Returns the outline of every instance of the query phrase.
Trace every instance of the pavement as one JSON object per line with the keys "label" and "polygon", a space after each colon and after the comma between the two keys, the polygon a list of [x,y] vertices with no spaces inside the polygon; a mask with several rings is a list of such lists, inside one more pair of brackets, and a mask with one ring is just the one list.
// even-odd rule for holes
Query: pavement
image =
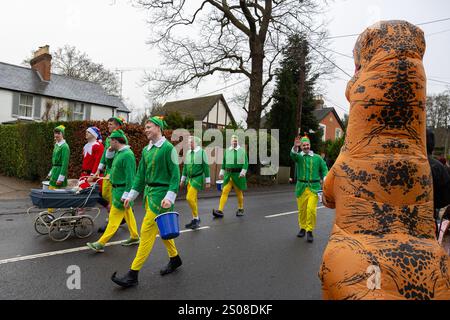
{"label": "pavement", "polygon": [[[186,201],[178,198],[175,209],[180,213],[181,235],[175,240],[183,263],[182,267],[172,274],[161,277],[158,270],[168,262],[167,253],[160,239],[156,241],[152,252],[139,275],[139,286],[126,290],[119,288],[109,279],[114,270],[121,274],[127,271],[136,253],[137,247],[121,247],[119,241],[129,238],[127,227],[121,227],[101,254],[90,251],[85,243],[96,241],[100,236],[96,231],[86,239],[79,239],[72,235],[64,242],[54,242],[46,235],[38,235],[33,228],[34,215],[12,214],[0,216],[0,300],[20,300],[24,299],[43,300],[77,299],[124,300],[134,299],[145,300],[170,300],[174,299],[189,300],[318,300],[322,299],[321,286],[318,276],[323,252],[328,240],[334,219],[334,211],[323,207],[319,203],[315,240],[312,244],[296,236],[298,232],[296,204],[293,186],[284,186],[290,190],[277,192],[248,192],[245,196],[245,217],[235,217],[237,207],[236,198],[230,198],[224,211],[224,219],[213,219],[210,209],[218,207],[218,197],[200,198],[199,207],[202,228],[196,231],[186,230],[183,226],[191,220],[190,210]],[[139,228],[145,213],[139,201],[134,207],[135,216]],[[105,211],[95,220],[95,230],[104,223]],[[79,287],[73,285],[75,270],[79,271]]]}
{"label": "pavement", "polygon": [[[32,207],[32,203],[29,195],[31,189],[40,189],[42,185],[40,182],[33,182],[0,175],[0,215],[19,214],[27,213],[26,212],[28,208]],[[288,192],[294,189],[294,185],[275,185],[273,186],[251,186],[244,194],[263,193],[261,194],[284,192]],[[214,185],[210,188],[198,193],[198,199],[216,198],[220,197],[221,194]],[[186,187],[180,190],[177,196],[177,200],[185,200],[186,196]],[[229,197],[234,197],[235,195],[233,191]]]}

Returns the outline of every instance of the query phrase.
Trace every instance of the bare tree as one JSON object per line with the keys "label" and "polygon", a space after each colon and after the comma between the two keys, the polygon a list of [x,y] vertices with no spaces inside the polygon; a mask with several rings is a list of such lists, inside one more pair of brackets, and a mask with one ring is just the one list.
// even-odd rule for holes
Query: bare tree
{"label": "bare tree", "polygon": [[[449,152],[449,148],[450,122],[450,89],[444,92],[436,95],[432,95],[427,97],[427,126],[435,130],[437,140],[444,140],[444,151],[447,156]],[[443,139],[440,135],[444,135]]]}
{"label": "bare tree", "polygon": [[[52,53],[52,72],[60,75],[64,75],[72,78],[94,82],[99,84],[106,90],[108,94],[115,95],[119,95],[119,82],[114,72],[106,69],[102,64],[93,62],[87,55],[86,53],[82,53],[73,46],[67,45],[58,49]],[[29,65],[31,58],[29,58],[23,61],[23,65]]]}
{"label": "bare tree", "polygon": [[154,97],[161,98],[173,93],[187,85],[196,88],[205,77],[218,73],[222,74],[225,79],[245,77],[249,80],[247,119],[248,128],[260,129],[261,112],[271,104],[270,86],[274,76],[283,47],[289,35],[302,31],[310,35],[309,43],[313,44],[322,41],[325,37],[323,25],[315,26],[314,17],[320,13],[322,9],[316,0],[236,0],[232,1],[222,0],[171,0],[133,0],[134,5],[148,10],[148,22],[151,27],[151,38],[149,44],[158,46],[163,57],[162,69],[146,75],[146,81],[150,82],[149,94]]}

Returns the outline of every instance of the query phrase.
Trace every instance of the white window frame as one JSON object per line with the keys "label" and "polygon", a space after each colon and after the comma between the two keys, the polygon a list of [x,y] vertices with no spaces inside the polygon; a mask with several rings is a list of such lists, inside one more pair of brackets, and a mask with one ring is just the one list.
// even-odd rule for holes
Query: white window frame
{"label": "white window frame", "polygon": [[342,137],[342,130],[340,128],[336,128],[335,131],[335,139],[338,139]]}
{"label": "white window frame", "polygon": [[[72,117],[74,121],[81,121],[85,120],[85,104],[83,103],[76,103],[73,110],[73,114]],[[78,107],[81,106],[81,111],[77,111],[77,107]],[[81,119],[79,118],[81,115]]]}
{"label": "white window frame", "polygon": [[[33,119],[34,105],[34,96],[26,94],[22,94],[22,92],[19,97],[19,102],[18,117],[24,119]],[[30,105],[22,103],[22,97],[27,97],[31,98],[31,103]],[[27,110],[30,109],[31,109],[30,116],[27,116]],[[22,112],[23,108],[25,108],[25,116]]]}
{"label": "white window frame", "polygon": [[321,123],[319,123],[319,126],[323,129],[323,133],[322,140],[324,143],[326,140],[326,132],[327,126]]}

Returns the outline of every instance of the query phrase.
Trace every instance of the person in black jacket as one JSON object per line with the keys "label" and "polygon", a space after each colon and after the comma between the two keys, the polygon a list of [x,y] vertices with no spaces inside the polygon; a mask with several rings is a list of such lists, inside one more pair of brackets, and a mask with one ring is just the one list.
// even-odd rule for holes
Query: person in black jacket
{"label": "person in black jacket", "polygon": [[427,143],[427,149],[428,159],[431,169],[433,181],[434,208],[434,217],[436,224],[436,233],[438,229],[437,227],[438,213],[438,209],[444,208],[450,204],[450,175],[446,167],[439,161],[433,158],[432,154],[434,149],[435,141],[434,133],[430,130],[428,128],[426,133]]}

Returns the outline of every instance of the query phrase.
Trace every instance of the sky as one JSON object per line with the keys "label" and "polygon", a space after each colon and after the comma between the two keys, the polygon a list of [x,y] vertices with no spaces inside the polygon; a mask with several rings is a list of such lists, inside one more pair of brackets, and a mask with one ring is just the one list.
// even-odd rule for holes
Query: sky
{"label": "sky", "polygon": [[[40,46],[49,45],[51,51],[68,44],[87,54],[94,62],[101,63],[110,70],[118,70],[122,77],[122,93],[127,106],[141,112],[150,105],[146,96],[146,87],[142,85],[144,72],[158,68],[160,58],[157,51],[146,43],[149,37],[149,28],[146,22],[146,12],[132,6],[128,0],[42,0],[38,1],[22,0],[3,0],[0,5],[0,42],[2,46],[0,53],[0,61],[18,65]],[[330,37],[363,33],[365,28],[380,20],[396,19],[407,20],[415,24],[427,23],[420,26],[426,34],[427,49],[424,59],[424,63],[428,79],[427,89],[429,94],[436,94],[450,88],[450,20],[432,23],[426,22],[450,18],[450,0],[430,0],[426,1],[412,0],[329,0],[325,12],[318,18],[328,22],[327,26]],[[349,106],[345,96],[345,89],[349,76],[344,73],[353,74],[354,64],[351,55],[357,36],[330,39],[329,49],[333,51],[334,61],[344,72],[337,70],[334,75],[334,79],[321,82],[326,105],[334,107],[341,117],[348,111]],[[231,86],[236,80],[224,83],[219,77],[214,77],[203,82],[197,91],[187,88],[161,102],[192,98],[204,95],[222,93],[229,102],[240,89],[239,85]],[[245,120],[245,113],[231,102],[230,106],[236,120]],[[198,2],[190,0],[189,3]]]}

